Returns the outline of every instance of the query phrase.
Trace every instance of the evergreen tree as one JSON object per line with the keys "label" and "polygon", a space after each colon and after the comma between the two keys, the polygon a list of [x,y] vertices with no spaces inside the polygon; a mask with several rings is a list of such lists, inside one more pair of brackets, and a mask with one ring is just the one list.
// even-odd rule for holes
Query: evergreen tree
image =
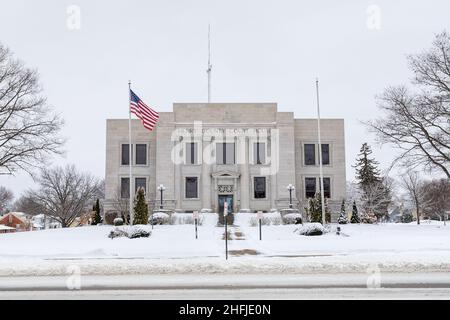
{"label": "evergreen tree", "polygon": [[345,207],[345,199],[343,199],[342,202],[341,206],[340,215],[338,219],[338,223],[341,224],[347,224],[348,221],[346,212]]}
{"label": "evergreen tree", "polygon": [[139,188],[136,198],[136,203],[134,209],[134,219],[133,224],[142,224],[146,225],[148,222],[148,206],[146,202],[145,196],[145,192],[143,188]]}
{"label": "evergreen tree", "polygon": [[402,214],[401,218],[401,222],[404,223],[409,223],[413,221],[413,216],[411,211],[409,210],[405,210]]}
{"label": "evergreen tree", "polygon": [[349,222],[354,223],[360,223],[360,220],[357,207],[355,201],[353,201],[352,212],[351,221]]}
{"label": "evergreen tree", "polygon": [[380,173],[378,167],[378,162],[369,157],[372,153],[371,147],[367,143],[363,143],[363,144],[358,155],[357,162],[354,167],[356,170],[356,178],[360,187],[364,190],[367,187],[372,185],[373,183],[381,181],[380,177]]}
{"label": "evergreen tree", "polygon": [[100,213],[100,209],[99,198],[98,200],[97,198],[96,203],[93,207],[93,210],[95,213],[92,220],[92,225],[96,225],[100,223],[102,223],[102,218]]}
{"label": "evergreen tree", "polygon": [[360,150],[355,167],[356,169],[356,178],[358,182],[358,185],[361,191],[361,206],[363,210],[363,222],[369,223],[373,223],[373,219],[377,220],[387,216],[388,208],[391,201],[391,194],[386,182],[388,180],[380,178],[380,172],[378,168],[378,162],[371,158],[372,151],[370,147],[367,143],[364,143]]}
{"label": "evergreen tree", "polygon": [[[315,197],[309,199],[307,211],[311,222],[317,222],[322,223],[322,206],[321,197],[320,193],[316,193]],[[325,198],[325,220],[327,223],[331,222],[331,213],[327,205],[327,201]]]}

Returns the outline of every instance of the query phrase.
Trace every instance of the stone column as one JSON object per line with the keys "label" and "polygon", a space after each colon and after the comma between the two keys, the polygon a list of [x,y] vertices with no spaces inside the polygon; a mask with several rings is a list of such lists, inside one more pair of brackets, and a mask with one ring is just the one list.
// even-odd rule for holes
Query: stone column
{"label": "stone column", "polygon": [[202,198],[201,196],[202,210],[204,212],[211,212],[211,175],[210,171],[211,161],[211,152],[210,148],[211,138],[205,136],[202,138],[201,145],[202,151],[201,155],[202,167],[201,181],[202,181],[201,187],[202,193],[201,192]]}
{"label": "stone column", "polygon": [[240,169],[240,198],[240,212],[250,212],[250,201],[249,184],[250,180],[249,169],[249,164],[248,137],[243,136],[239,136],[239,145],[240,143],[239,152],[243,152],[242,157],[239,157],[241,161],[239,165]]}
{"label": "stone column", "polygon": [[271,161],[270,165],[271,167],[271,171],[270,169],[271,174],[269,178],[270,180],[270,203],[271,209],[277,209],[276,203],[277,193],[277,172],[276,168],[278,167],[277,158],[277,141],[278,141],[276,133],[272,135],[272,131],[268,139],[268,150],[270,153],[270,157]]}
{"label": "stone column", "polygon": [[182,210],[181,205],[182,199],[181,195],[182,185],[184,183],[183,179],[181,175],[181,165],[180,161],[184,155],[185,154],[182,154],[183,150],[182,145],[184,142],[181,136],[179,139],[178,150],[175,151],[179,153],[179,155],[178,153],[179,158],[177,162],[175,164],[175,174],[174,185],[175,191],[174,189],[175,197],[175,209],[176,211],[180,211]]}

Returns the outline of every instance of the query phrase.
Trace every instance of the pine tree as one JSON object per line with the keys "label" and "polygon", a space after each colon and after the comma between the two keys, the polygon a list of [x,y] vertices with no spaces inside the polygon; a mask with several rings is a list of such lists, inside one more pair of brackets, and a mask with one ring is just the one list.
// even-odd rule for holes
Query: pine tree
{"label": "pine tree", "polygon": [[405,210],[402,214],[401,218],[401,222],[404,223],[409,223],[413,221],[413,216],[411,211],[409,210]]}
{"label": "pine tree", "polygon": [[355,201],[353,201],[352,212],[351,221],[349,222],[354,223],[360,223],[360,220],[357,207]]}
{"label": "pine tree", "polygon": [[366,142],[362,146],[358,155],[357,162],[355,166],[356,170],[356,178],[361,191],[361,206],[364,212],[362,222],[367,223],[373,223],[373,220],[379,220],[387,215],[387,209],[391,200],[391,195],[386,183],[387,180],[380,178],[380,172],[378,168],[378,162],[371,158],[372,151],[370,147]]}
{"label": "pine tree", "polygon": [[347,216],[345,208],[345,199],[343,199],[342,202],[341,206],[340,215],[338,219],[338,223],[341,224],[347,224],[348,220],[347,221]]}
{"label": "pine tree", "polygon": [[[322,206],[321,197],[320,193],[316,193],[315,197],[309,199],[307,211],[311,222],[317,222],[322,223]],[[325,198],[325,220],[327,223],[331,222],[331,213],[327,205],[327,201]]]}
{"label": "pine tree", "polygon": [[369,157],[372,153],[371,147],[367,143],[363,143],[363,144],[358,155],[357,162],[354,167],[356,170],[356,178],[360,187],[364,190],[367,187],[372,185],[373,183],[381,181],[380,177],[380,173],[378,167],[378,162]]}
{"label": "pine tree", "polygon": [[136,200],[136,204],[134,208],[134,219],[133,224],[141,224],[146,225],[148,222],[148,206],[146,202],[145,196],[145,192],[143,188],[139,188],[137,193]]}
{"label": "pine tree", "polygon": [[93,207],[93,210],[95,213],[92,220],[92,225],[96,225],[100,223],[102,223],[102,218],[100,213],[100,209],[99,198],[98,200],[97,198],[96,203]]}

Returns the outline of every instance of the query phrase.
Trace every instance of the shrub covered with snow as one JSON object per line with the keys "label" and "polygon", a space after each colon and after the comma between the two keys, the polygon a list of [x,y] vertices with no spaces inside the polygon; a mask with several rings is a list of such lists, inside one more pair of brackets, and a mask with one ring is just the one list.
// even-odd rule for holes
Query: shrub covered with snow
{"label": "shrub covered with snow", "polygon": [[300,235],[311,236],[321,235],[328,232],[328,228],[327,230],[321,223],[307,223],[302,226],[294,230],[294,233],[296,233]]}
{"label": "shrub covered with snow", "polygon": [[170,216],[168,213],[159,211],[158,212],[154,212],[151,216],[150,214],[149,221],[148,219],[149,224],[158,225],[169,224],[170,222]]}
{"label": "shrub covered with snow", "polygon": [[[170,219],[170,224],[174,225],[191,224],[195,224],[195,221],[192,213],[173,213]],[[203,225],[204,215],[203,213],[199,215],[198,222],[197,220],[198,225]],[[208,214],[209,213],[204,213],[206,214]]]}
{"label": "shrub covered with snow", "polygon": [[289,213],[284,215],[283,214],[282,221],[283,219],[283,224],[301,224],[302,222],[302,215],[299,213]]}
{"label": "shrub covered with snow", "polygon": [[116,218],[113,220],[113,224],[116,226],[120,226],[124,224],[123,219],[121,218]]}
{"label": "shrub covered with snow", "polygon": [[112,239],[113,239],[117,237],[126,237],[131,239],[143,237],[149,237],[151,234],[151,230],[149,226],[147,225],[136,225],[132,226],[121,226],[117,227],[113,230],[111,230],[110,234],[107,236]]}
{"label": "shrub covered with snow", "polygon": [[134,225],[128,229],[128,237],[131,239],[143,237],[148,237],[151,235],[151,231],[148,225]]}
{"label": "shrub covered with snow", "polygon": [[[282,224],[282,220],[281,216],[279,212],[271,212],[269,213],[263,213],[263,216],[261,220],[261,224],[264,225],[278,225]],[[258,226],[259,224],[259,220],[257,214],[251,214],[250,218],[249,223],[252,226]]]}

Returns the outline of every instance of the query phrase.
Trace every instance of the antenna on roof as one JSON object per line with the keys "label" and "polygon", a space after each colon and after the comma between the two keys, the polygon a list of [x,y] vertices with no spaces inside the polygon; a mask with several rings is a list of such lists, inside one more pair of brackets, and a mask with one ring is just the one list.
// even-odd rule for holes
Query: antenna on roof
{"label": "antenna on roof", "polygon": [[211,101],[211,72],[212,68],[211,61],[211,50],[210,31],[210,23],[208,26],[208,65],[207,69],[208,85],[208,103],[212,102]]}

